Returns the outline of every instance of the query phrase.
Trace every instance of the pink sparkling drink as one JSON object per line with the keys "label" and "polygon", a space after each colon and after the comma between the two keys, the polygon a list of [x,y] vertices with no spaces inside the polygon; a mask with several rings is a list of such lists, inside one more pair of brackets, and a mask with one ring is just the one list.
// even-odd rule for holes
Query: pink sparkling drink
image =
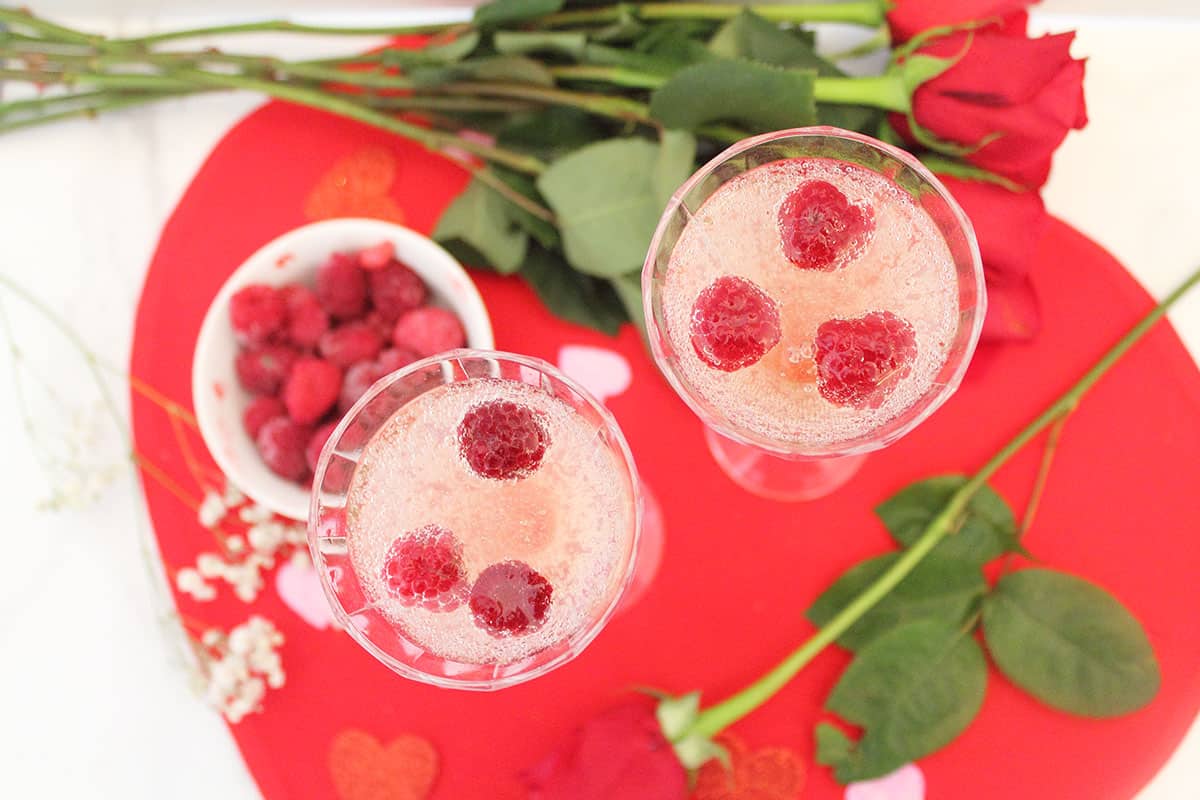
{"label": "pink sparkling drink", "polygon": [[640,521],[640,497],[632,458],[611,416],[581,389],[544,362],[507,354],[455,351],[411,366],[377,383],[335,431],[318,467],[310,541],[334,610],[361,644],[400,674],[440,685],[491,690],[534,678],[576,656],[610,617],[632,572]]}

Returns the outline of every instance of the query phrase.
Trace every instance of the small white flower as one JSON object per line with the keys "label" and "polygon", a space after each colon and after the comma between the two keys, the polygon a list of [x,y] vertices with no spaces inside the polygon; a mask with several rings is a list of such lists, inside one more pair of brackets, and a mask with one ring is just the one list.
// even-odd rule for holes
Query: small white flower
{"label": "small white flower", "polygon": [[180,570],[176,576],[176,586],[179,591],[199,601],[206,601],[214,599],[216,595],[215,589],[207,583],[196,569],[188,567]]}
{"label": "small white flower", "polygon": [[222,498],[224,505],[231,508],[239,505],[245,501],[245,496],[235,485],[227,481],[225,486],[223,498]]}
{"label": "small white flower", "polygon": [[239,512],[240,519],[248,524],[253,524],[267,521],[273,519],[273,512],[264,506],[256,504],[251,504],[242,508]]}
{"label": "small white flower", "polygon": [[312,569],[312,563],[310,555],[306,548],[298,548],[292,552],[290,559],[291,563],[295,568]]}
{"label": "small white flower", "polygon": [[[246,626],[238,626],[233,629],[228,638],[228,646],[231,653],[239,655],[246,655],[252,653],[256,644],[254,632]],[[253,661],[248,665],[253,668]]]}
{"label": "small white flower", "polygon": [[216,553],[202,553],[197,557],[196,568],[201,576],[208,578],[212,578],[221,577],[225,568],[225,562]]}
{"label": "small white flower", "polygon": [[246,542],[244,538],[238,535],[231,535],[225,541],[225,545],[231,554],[239,554],[245,551],[246,547]]}
{"label": "small white flower", "polygon": [[198,509],[198,518],[201,525],[207,528],[215,527],[226,515],[226,506],[221,496],[210,490],[205,495]]}
{"label": "small white flower", "polygon": [[201,643],[208,647],[217,647],[224,641],[224,635],[219,629],[209,629],[202,634]]}

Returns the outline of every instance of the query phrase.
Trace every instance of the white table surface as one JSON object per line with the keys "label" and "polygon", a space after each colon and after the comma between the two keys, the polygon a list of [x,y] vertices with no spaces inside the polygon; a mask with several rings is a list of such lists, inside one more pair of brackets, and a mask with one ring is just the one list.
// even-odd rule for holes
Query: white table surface
{"label": "white table surface", "polygon": [[[61,407],[35,394],[33,413],[43,446],[36,450],[22,425],[9,380],[9,353],[0,350],[0,481],[6,488],[5,534],[14,546],[0,591],[0,796],[18,798],[254,798],[258,794],[221,720],[194,695],[175,639],[165,632],[161,605],[144,564],[141,546],[148,525],[136,483],[122,470],[97,502],[79,510],[47,512],[40,507],[53,482],[38,466],[37,453],[81,445],[95,463],[120,464],[121,440],[110,431],[81,362],[39,322],[0,293],[27,355],[65,399]],[[232,124],[262,101],[251,95],[232,95],[173,101],[91,122],[73,122],[0,138],[0,274],[18,279],[68,317],[94,350],[116,365],[127,361],[135,302],[159,230],[205,155]],[[1189,0],[1162,0],[1141,4],[1084,0],[1050,0],[1033,19],[1036,30],[1079,29],[1076,54],[1089,56],[1087,87],[1091,125],[1065,142],[1044,196],[1050,209],[1108,247],[1155,296],[1163,296],[1200,258],[1200,159],[1189,157],[1200,118],[1193,81],[1200,72],[1200,10]],[[208,3],[176,3],[205,14],[173,12],[160,0],[43,0],[37,9],[104,32],[131,33],[188,22],[228,21],[284,13],[310,20],[350,22],[358,19],[422,15],[422,10],[396,10],[396,0],[359,0],[359,12],[301,13],[337,5],[326,0],[212,0]],[[1195,725],[1179,751],[1138,800],[1183,800],[1200,796],[1200,725]],[[1193,355],[1200,354],[1200,292],[1196,292],[1171,315]],[[280,48],[271,36],[239,39],[246,48]],[[310,39],[302,53],[324,52],[331,42]],[[125,387],[114,382],[118,402],[125,408]]]}

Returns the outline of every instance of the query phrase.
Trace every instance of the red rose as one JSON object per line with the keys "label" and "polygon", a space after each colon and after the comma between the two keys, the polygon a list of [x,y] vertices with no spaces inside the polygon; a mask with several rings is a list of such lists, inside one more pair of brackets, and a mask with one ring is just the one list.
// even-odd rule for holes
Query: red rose
{"label": "red rose", "polygon": [[940,179],[951,192],[971,221],[978,241],[986,279],[989,304],[981,341],[1025,340],[1034,337],[1040,328],[1039,308],[1028,277],[1039,243],[1049,221],[1039,194],[1034,190],[1015,192],[993,183],[939,175]]}
{"label": "red rose", "polygon": [[1037,0],[896,0],[887,17],[893,42],[904,42],[923,31],[938,27],[995,19],[1015,28],[1017,33],[1023,33],[1025,21],[1024,9]]}
{"label": "red rose", "polygon": [[[944,72],[917,87],[912,98],[912,113],[917,123],[942,140],[973,147],[986,143],[964,157],[973,164],[1034,189],[1046,181],[1053,152],[1071,129],[1083,128],[1087,121],[1083,91],[1084,61],[1072,59],[1069,53],[1073,33],[1031,39],[993,27],[969,33],[959,32],[932,40],[917,51],[921,54],[954,60],[967,47],[965,54]],[[903,115],[893,115],[893,125],[910,141],[917,142]]]}
{"label": "red rose", "polygon": [[561,747],[547,756],[524,774],[530,800],[684,800],[688,794],[686,774],[670,744],[663,735],[652,706],[640,701],[615,707],[591,719],[571,734]]}

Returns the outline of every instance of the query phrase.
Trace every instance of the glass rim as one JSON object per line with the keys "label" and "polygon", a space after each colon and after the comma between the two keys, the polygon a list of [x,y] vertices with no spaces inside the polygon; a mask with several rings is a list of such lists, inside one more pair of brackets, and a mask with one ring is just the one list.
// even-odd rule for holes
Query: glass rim
{"label": "glass rim", "polygon": [[[963,209],[943,183],[912,153],[864,134],[831,126],[810,126],[779,130],[747,137],[728,146],[695,171],[672,195],[659,219],[642,267],[641,284],[647,337],[656,364],[676,393],[704,424],[723,436],[745,445],[755,447],[781,457],[798,459],[831,458],[868,453],[882,448],[908,434],[942,406],[958,389],[970,364],[981,333],[988,307],[982,261],[974,228]],[[850,446],[834,446],[815,451],[750,436],[704,408],[671,363],[664,346],[663,335],[655,321],[654,304],[655,269],[658,251],[672,217],[684,203],[684,198],[719,167],[734,157],[755,147],[783,139],[820,137],[847,140],[861,144],[900,162],[933,188],[949,209],[957,226],[965,235],[975,280],[975,313],[968,336],[966,348],[947,381],[926,401],[920,411],[885,437],[872,434]]]}
{"label": "glass rim", "polygon": [[[645,513],[645,504],[640,475],[627,441],[614,415],[583,385],[543,359],[505,351],[476,348],[458,348],[421,359],[377,380],[342,417],[322,449],[313,478],[306,535],[310,555],[324,594],[336,621],[357,644],[398,675],[415,681],[440,687],[471,691],[495,691],[535,679],[571,661],[583,652],[611,620],[631,584],[635,572]],[[342,605],[322,565],[325,560],[318,547],[319,512],[324,506],[321,500],[321,484],[334,451],[333,446],[370,402],[396,383],[421,370],[461,359],[482,359],[513,364],[532,369],[561,383],[582,399],[598,416],[621,458],[630,483],[634,509],[628,562],[618,585],[603,612],[587,626],[560,641],[566,646],[563,652],[536,667],[495,678],[463,680],[453,676],[431,674],[399,660],[368,637],[353,621]]]}

